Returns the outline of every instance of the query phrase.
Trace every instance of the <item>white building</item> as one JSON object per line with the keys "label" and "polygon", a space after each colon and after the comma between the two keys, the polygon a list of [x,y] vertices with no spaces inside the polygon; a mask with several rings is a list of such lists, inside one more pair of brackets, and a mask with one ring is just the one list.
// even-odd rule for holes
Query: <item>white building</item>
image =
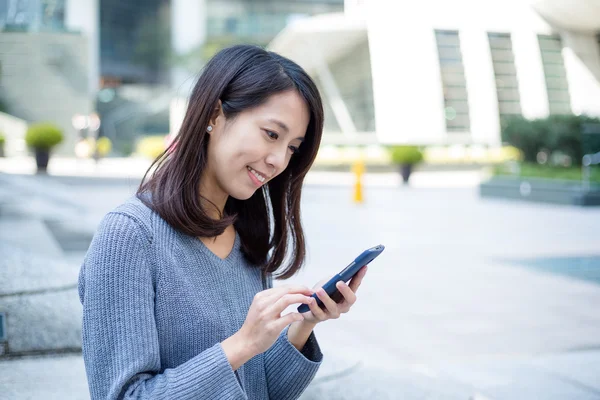
{"label": "white building", "polygon": [[298,21],[288,26],[269,44],[271,49],[298,62],[317,80],[326,104],[326,126],[325,143],[489,144],[500,145],[500,117],[518,114],[530,119],[564,113],[600,115],[600,2],[588,0],[484,0],[426,0],[415,2],[384,0],[346,0],[344,13],[322,15]]}

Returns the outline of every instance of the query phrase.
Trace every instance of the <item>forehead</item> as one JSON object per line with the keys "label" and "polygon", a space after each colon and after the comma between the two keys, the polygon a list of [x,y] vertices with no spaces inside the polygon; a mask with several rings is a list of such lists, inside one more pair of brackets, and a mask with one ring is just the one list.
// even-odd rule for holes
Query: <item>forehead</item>
{"label": "forehead", "polygon": [[269,97],[266,102],[252,110],[253,116],[265,122],[274,119],[279,121],[286,125],[294,136],[304,136],[309,122],[310,116],[308,107],[305,101],[297,91],[293,90],[275,94]]}

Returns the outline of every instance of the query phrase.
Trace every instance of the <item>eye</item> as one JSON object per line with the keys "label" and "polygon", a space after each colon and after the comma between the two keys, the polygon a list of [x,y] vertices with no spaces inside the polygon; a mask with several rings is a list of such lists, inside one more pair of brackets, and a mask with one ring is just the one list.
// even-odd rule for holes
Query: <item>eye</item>
{"label": "eye", "polygon": [[293,146],[289,146],[289,148],[292,152],[293,155],[295,155],[299,153],[300,151],[298,147]]}
{"label": "eye", "polygon": [[274,140],[278,139],[279,135],[276,133],[271,131],[265,130],[266,133],[268,137]]}

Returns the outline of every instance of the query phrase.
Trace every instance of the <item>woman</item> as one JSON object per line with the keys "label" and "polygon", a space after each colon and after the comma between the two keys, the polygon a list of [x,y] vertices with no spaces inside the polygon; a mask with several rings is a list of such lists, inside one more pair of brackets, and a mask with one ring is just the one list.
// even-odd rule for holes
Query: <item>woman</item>
{"label": "woman", "polygon": [[[318,90],[307,74],[292,61],[254,46],[241,45],[222,50],[207,64],[195,87],[179,134],[166,152],[154,162],[134,197],[104,216],[80,270],[79,293],[83,308],[83,354],[92,399],[142,398],[167,399],[296,399],[309,385],[323,358],[312,329],[317,324],[347,312],[356,299],[355,293],[365,273],[365,267],[349,284],[337,284],[344,300],[338,303],[316,290],[326,307],[322,310],[310,296],[315,292],[300,285],[272,288],[272,273],[285,280],[295,274],[304,262],[305,244],[300,218],[300,199],[303,180],[315,158],[323,129],[323,110]],[[280,316],[289,305],[307,303],[311,311],[301,314],[294,312]]]}

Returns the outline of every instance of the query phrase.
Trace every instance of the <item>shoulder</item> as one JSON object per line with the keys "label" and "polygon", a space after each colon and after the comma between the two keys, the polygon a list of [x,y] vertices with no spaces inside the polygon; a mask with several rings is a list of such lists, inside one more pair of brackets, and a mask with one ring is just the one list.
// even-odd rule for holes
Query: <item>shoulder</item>
{"label": "shoulder", "polygon": [[153,219],[155,212],[136,196],[132,196],[105,215],[99,226],[99,232],[104,231],[109,225],[112,232],[134,231],[146,241],[151,242],[153,236],[152,231]]}
{"label": "shoulder", "polygon": [[105,290],[110,287],[116,291],[121,290],[124,286],[114,283],[137,280],[141,277],[146,278],[149,284],[155,284],[155,267],[152,261],[152,238],[150,226],[153,212],[138,199],[132,197],[105,215],[100,223],[84,258],[79,275],[79,295],[83,303],[85,289],[90,287],[101,288],[92,290]]}

